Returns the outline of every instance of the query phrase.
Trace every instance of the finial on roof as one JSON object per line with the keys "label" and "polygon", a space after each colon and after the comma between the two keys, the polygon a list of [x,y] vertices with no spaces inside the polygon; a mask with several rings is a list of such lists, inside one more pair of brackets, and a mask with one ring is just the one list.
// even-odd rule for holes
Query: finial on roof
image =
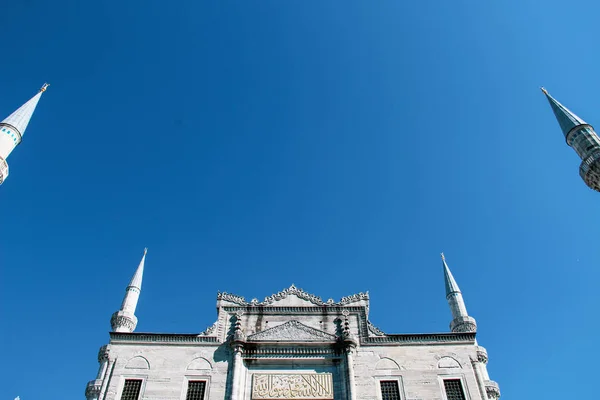
{"label": "finial on roof", "polygon": [[147,253],[148,248],[146,248],[148,247],[144,248],[144,257]]}
{"label": "finial on roof", "polygon": [[45,83],[44,83],[42,87],[41,87],[39,91],[41,92],[45,92],[50,85],[51,84]]}
{"label": "finial on roof", "polygon": [[547,95],[549,94],[547,90],[543,87],[540,87],[541,91],[546,95]]}
{"label": "finial on roof", "polygon": [[445,257],[443,252],[441,253],[440,253],[442,261],[445,261]]}

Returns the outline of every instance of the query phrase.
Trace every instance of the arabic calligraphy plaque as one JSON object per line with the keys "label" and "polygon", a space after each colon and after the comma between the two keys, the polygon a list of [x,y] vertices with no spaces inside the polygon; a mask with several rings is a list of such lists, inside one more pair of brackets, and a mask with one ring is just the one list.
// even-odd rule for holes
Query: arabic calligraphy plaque
{"label": "arabic calligraphy plaque", "polygon": [[323,400],[334,399],[333,388],[332,374],[328,373],[320,374],[253,374],[252,397],[253,400],[260,399],[316,399]]}

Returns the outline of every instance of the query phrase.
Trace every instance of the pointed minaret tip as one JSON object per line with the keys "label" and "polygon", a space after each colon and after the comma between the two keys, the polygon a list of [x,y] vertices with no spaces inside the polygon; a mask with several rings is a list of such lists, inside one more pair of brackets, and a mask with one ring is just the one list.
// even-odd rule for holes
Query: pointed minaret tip
{"label": "pointed minaret tip", "polygon": [[148,248],[146,248],[148,247],[144,248],[144,257],[147,253]]}
{"label": "pointed minaret tip", "polygon": [[548,91],[543,87],[540,87],[541,91],[546,95],[549,95]]}
{"label": "pointed minaret tip", "polygon": [[446,262],[445,261],[445,257],[443,252],[441,253],[440,253],[442,261]]}
{"label": "pointed minaret tip", "polygon": [[51,84],[45,83],[44,83],[42,87],[41,87],[39,91],[41,92],[45,92],[50,85]]}

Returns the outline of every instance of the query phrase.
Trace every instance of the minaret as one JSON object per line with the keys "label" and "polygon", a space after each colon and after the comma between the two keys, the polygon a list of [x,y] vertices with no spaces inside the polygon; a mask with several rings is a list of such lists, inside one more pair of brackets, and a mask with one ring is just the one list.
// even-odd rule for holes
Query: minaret
{"label": "minaret", "polygon": [[116,312],[112,315],[111,322],[112,330],[115,332],[133,332],[137,324],[137,319],[135,315],[136,308],[141,290],[144,267],[147,249],[144,249],[144,253],[139,265],[135,273],[126,289],[126,293],[123,300],[120,310]]}
{"label": "minaret", "polygon": [[551,96],[546,89],[540,88],[547,98],[565,137],[567,144],[574,149],[582,160],[579,170],[579,174],[586,184],[593,190],[600,191],[600,140],[593,127],[577,116]]}
{"label": "minaret", "polygon": [[6,159],[16,146],[20,144],[24,133],[33,114],[41,96],[47,89],[49,84],[45,83],[37,94],[19,108],[0,123],[0,185],[6,179],[9,173],[8,165]]}
{"label": "minaret", "polygon": [[446,294],[446,298],[450,307],[452,313],[453,319],[450,325],[451,332],[476,332],[477,328],[475,319],[469,316],[460,290],[446,262],[443,252],[441,255],[443,265]]}

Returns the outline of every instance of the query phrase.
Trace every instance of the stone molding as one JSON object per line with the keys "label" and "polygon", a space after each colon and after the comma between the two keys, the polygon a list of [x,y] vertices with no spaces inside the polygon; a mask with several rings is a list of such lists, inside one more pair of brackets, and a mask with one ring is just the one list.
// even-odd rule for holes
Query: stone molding
{"label": "stone molding", "polygon": [[110,332],[110,338],[111,342],[145,342],[168,343],[201,343],[218,344],[219,342],[216,337],[204,336],[200,336],[196,334],[171,334],[149,333],[124,333]]}
{"label": "stone molding", "polygon": [[[400,334],[363,338],[362,345],[387,345],[391,344],[406,345],[437,344],[459,343],[462,344],[474,344],[476,335],[475,331],[466,333],[443,333],[421,334]],[[130,333],[122,333],[110,332],[111,343],[115,342],[168,343],[204,343],[208,345],[216,345],[220,343],[216,337],[212,337],[200,336],[196,334],[174,334]]]}
{"label": "stone molding", "polygon": [[342,354],[341,351],[337,346],[317,347],[293,346],[271,346],[267,347],[263,346],[249,346],[244,353],[244,359],[296,359],[300,358],[305,359],[340,359]]}
{"label": "stone molding", "polygon": [[489,380],[485,381],[485,387],[488,398],[489,399],[495,399],[493,400],[499,399],[501,395],[500,391],[499,386],[495,381],[494,381]]}
{"label": "stone molding", "polygon": [[292,320],[285,323],[248,336],[248,341],[268,341],[311,342],[330,342],[336,340],[336,336],[305,325],[295,320]]}
{"label": "stone molding", "polygon": [[321,297],[308,293],[292,284],[289,288],[284,289],[279,292],[267,297],[261,302],[256,299],[252,299],[250,302],[246,301],[244,297],[224,292],[218,292],[217,297],[217,301],[225,301],[242,306],[250,306],[254,307],[259,306],[268,306],[289,296],[294,295],[301,299],[305,300],[316,306],[346,306],[346,305],[361,301],[367,301],[367,310],[368,308],[369,297],[368,292],[364,293],[359,293],[344,297],[337,303],[332,299],[327,300],[327,302],[324,302]]}

